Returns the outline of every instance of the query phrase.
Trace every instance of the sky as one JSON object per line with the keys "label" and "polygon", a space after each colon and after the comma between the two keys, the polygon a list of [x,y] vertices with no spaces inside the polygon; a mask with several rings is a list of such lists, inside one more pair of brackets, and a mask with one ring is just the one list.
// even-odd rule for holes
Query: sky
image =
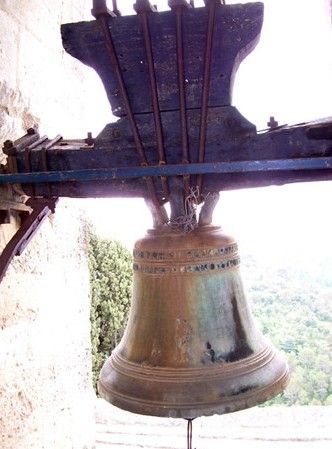
{"label": "sky", "polygon": [[[243,115],[256,125],[258,129],[264,129],[270,116],[274,115],[280,124],[293,124],[332,116],[332,39],[331,16],[328,12],[329,0],[265,0],[265,18],[260,43],[241,65],[237,75],[234,87],[233,103]],[[243,251],[254,251],[266,257],[285,257],[285,247],[288,251],[305,255],[309,251],[316,252],[319,246],[327,252],[332,252],[332,220],[331,197],[332,182],[321,182],[223,192],[213,218],[215,223],[237,238]],[[143,236],[147,228],[151,227],[151,217],[142,200],[120,199],[88,199],[82,203],[100,236],[119,240],[131,249],[135,240]],[[110,119],[110,111],[103,90],[95,77],[91,76],[94,94],[99,96],[100,114],[93,125],[97,134]],[[131,13],[132,2],[118,0],[118,7],[124,13]],[[159,10],[166,9],[167,1],[157,1]],[[239,1],[228,1],[227,4],[244,3]],[[196,1],[194,5],[199,6],[202,2]]]}

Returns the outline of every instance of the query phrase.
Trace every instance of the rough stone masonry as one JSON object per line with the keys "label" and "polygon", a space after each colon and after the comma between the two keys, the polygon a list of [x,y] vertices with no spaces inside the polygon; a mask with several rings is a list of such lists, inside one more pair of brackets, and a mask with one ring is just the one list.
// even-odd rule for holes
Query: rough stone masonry
{"label": "rough stone masonry", "polygon": [[[11,265],[0,287],[0,449],[89,449],[94,447],[94,396],[91,385],[89,318],[89,292],[84,219],[72,202],[61,200],[58,206],[56,214],[45,222],[26,252]],[[85,135],[92,117],[89,113],[91,106],[86,98],[88,70],[63,51],[60,34],[60,23],[81,20],[90,16],[91,1],[80,1],[3,0],[0,4],[0,148],[6,139],[16,139],[25,133],[27,128],[38,125],[41,132],[53,136],[60,132],[73,137]],[[0,225],[0,252],[19,224],[14,214],[8,223]],[[3,188],[0,192],[0,207],[20,198],[20,191]],[[0,163],[6,159],[0,151]]]}

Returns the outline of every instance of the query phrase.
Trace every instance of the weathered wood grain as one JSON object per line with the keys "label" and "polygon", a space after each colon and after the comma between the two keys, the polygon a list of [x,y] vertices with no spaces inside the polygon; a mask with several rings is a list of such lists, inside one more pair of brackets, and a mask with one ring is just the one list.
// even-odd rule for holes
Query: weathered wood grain
{"label": "weathered wood grain", "polygon": [[[216,17],[212,58],[212,72],[209,102],[210,107],[222,106],[231,104],[231,97],[234,75],[240,63],[252,50],[258,41],[263,21],[263,3],[249,3],[238,5],[219,5],[216,12]],[[112,36],[134,114],[152,112],[151,99],[148,78],[148,69],[144,47],[142,31],[138,15],[109,18],[109,28]],[[102,79],[114,114],[120,116],[125,114],[112,66],[108,56],[104,38],[96,21],[62,25],[62,38],[64,47],[67,52],[84,63],[94,68]],[[176,56],[176,24],[174,11],[157,12],[148,15],[160,105],[162,111],[179,109]],[[186,100],[188,108],[200,108],[203,74],[205,42],[207,23],[207,8],[193,8],[183,10],[183,25],[184,59],[186,86]]]}

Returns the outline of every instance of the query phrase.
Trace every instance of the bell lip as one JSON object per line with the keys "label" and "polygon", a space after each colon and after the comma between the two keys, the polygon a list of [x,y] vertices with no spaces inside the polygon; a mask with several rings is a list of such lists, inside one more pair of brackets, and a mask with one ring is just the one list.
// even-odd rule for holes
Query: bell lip
{"label": "bell lip", "polygon": [[113,391],[105,386],[100,378],[98,382],[98,392],[105,400],[117,407],[132,413],[152,416],[190,419],[218,414],[220,415],[235,412],[256,406],[269,400],[281,393],[286,387],[289,381],[289,369],[286,363],[284,370],[280,376],[271,384],[261,387],[252,389],[243,393],[226,397],[221,400],[220,399],[213,402],[200,403],[176,404],[163,403],[155,401],[149,401],[130,397]]}

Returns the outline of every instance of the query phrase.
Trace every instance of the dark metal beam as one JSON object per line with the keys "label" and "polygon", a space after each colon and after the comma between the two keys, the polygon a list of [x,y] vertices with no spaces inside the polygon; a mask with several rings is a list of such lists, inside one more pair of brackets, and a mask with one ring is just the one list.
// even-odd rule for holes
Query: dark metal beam
{"label": "dark metal beam", "polygon": [[245,161],[232,162],[210,163],[180,164],[157,166],[109,168],[55,171],[51,172],[41,172],[6,174],[0,174],[0,184],[12,184],[16,183],[23,184],[32,184],[37,183],[79,181],[80,182],[113,180],[117,179],[140,178],[147,176],[166,176],[225,173],[223,174],[255,172],[283,171],[323,170],[332,169],[332,157],[320,157],[318,158],[288,159]]}

